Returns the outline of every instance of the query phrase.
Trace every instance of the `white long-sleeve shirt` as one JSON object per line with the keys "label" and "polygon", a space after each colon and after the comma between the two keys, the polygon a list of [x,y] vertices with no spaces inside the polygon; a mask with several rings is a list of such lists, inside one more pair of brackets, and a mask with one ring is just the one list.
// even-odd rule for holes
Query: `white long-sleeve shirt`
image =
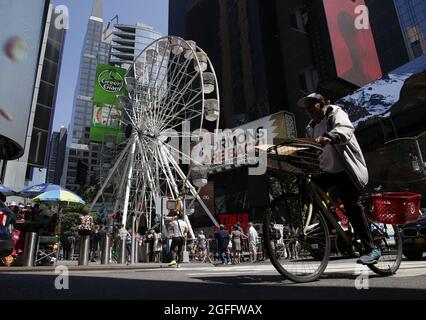
{"label": "white long-sleeve shirt", "polygon": [[249,229],[248,237],[249,241],[250,242],[257,243],[258,238],[258,234],[256,230],[252,225]]}

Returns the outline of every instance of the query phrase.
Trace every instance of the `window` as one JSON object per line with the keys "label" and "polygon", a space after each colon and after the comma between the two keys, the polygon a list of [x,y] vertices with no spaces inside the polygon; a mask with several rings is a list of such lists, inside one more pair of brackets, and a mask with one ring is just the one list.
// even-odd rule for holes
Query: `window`
{"label": "window", "polygon": [[47,108],[41,105],[37,104],[34,120],[34,127],[42,129],[47,131],[49,130],[51,117],[52,110],[51,108]]}
{"label": "window", "polygon": [[52,41],[48,41],[46,47],[45,57],[51,60],[56,62],[59,60],[61,47],[60,44]]}
{"label": "window", "polygon": [[305,93],[307,93],[315,91],[318,85],[319,81],[319,76],[317,70],[310,68],[299,74],[299,82],[301,90]]}
{"label": "window", "polygon": [[303,7],[298,9],[290,14],[290,23],[292,28],[301,31],[306,32],[307,28],[308,18],[308,13],[305,7]]}
{"label": "window", "polygon": [[415,40],[415,41],[411,43],[411,47],[414,57],[415,59],[423,54],[423,50],[421,44],[422,43],[418,40]]}
{"label": "window", "polygon": [[54,86],[42,81],[40,84],[39,92],[38,97],[38,103],[51,107],[53,102],[54,92]]}
{"label": "window", "polygon": [[53,84],[56,83],[57,73],[57,69],[58,67],[56,63],[51,62],[47,60],[44,60],[43,64],[42,79],[43,80],[45,81]]}

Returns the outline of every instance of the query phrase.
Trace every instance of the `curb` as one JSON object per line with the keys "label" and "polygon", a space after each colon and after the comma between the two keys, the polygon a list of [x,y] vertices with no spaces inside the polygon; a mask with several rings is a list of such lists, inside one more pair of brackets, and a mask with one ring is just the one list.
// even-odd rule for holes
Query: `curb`
{"label": "curb", "polygon": [[[169,269],[177,269],[169,267],[167,263],[165,264],[149,264],[127,265],[120,265],[114,264],[108,265],[86,266],[78,266],[74,265],[70,266],[65,264],[59,264],[56,266],[47,266],[25,267],[18,266],[12,267],[0,267],[0,273],[16,273],[39,272],[54,272],[56,267],[61,265],[67,267],[69,271],[109,271],[136,270]],[[181,265],[181,267],[190,268],[202,267],[206,267],[215,266],[212,264],[196,264],[186,263]]]}

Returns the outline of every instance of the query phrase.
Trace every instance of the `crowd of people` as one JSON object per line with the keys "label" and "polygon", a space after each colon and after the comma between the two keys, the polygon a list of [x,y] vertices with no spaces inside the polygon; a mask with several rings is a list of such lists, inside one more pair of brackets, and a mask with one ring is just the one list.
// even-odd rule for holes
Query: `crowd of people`
{"label": "crowd of people", "polygon": [[[118,261],[118,255],[121,245],[125,245],[126,260],[130,264],[132,245],[133,240],[139,251],[142,247],[144,252],[140,251],[136,262],[168,263],[172,267],[178,267],[182,260],[182,252],[187,250],[189,260],[195,262],[213,262],[219,260],[224,264],[239,264],[247,258],[241,254],[250,252],[249,261],[254,262],[258,261],[259,250],[263,251],[260,237],[251,222],[246,233],[238,222],[229,233],[222,224],[214,235],[206,236],[203,230],[198,231],[194,238],[188,238],[189,227],[181,213],[177,212],[170,217],[163,231],[159,227],[143,230],[143,227],[135,231],[134,238],[132,228],[127,228],[114,220],[108,222],[96,220],[89,214],[85,213],[80,216],[79,224],[74,227],[79,231],[61,238],[61,250],[60,259],[67,260],[74,260],[78,259],[80,238],[84,236],[90,236],[90,250],[89,259],[93,262],[100,260],[102,248],[102,240],[110,236],[110,261]],[[24,239],[15,226],[21,222],[33,222],[38,224],[39,235],[50,235],[55,234],[58,222],[58,213],[54,211],[46,218],[38,203],[30,204],[19,204],[11,202],[8,208],[8,219],[9,232],[17,243],[13,252],[15,256],[23,252],[24,246],[23,240],[20,246],[19,239]],[[266,255],[262,251],[262,258]]]}

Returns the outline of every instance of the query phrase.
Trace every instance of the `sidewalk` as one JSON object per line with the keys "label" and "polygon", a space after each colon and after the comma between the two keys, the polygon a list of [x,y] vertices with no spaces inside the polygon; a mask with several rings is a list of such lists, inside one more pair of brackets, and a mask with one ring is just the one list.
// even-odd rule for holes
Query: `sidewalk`
{"label": "sidewalk", "polygon": [[[112,263],[111,264],[101,265],[100,262],[90,262],[88,266],[78,266],[78,261],[59,261],[57,265],[49,266],[44,266],[24,267],[20,266],[6,267],[0,267],[0,273],[23,272],[45,272],[54,271],[57,266],[66,266],[69,271],[88,271],[111,270],[132,270],[155,269],[171,269],[168,267],[168,263],[138,263],[129,265]],[[187,268],[206,267],[213,266],[213,264],[208,263],[192,262],[187,263],[181,263],[181,267]]]}

